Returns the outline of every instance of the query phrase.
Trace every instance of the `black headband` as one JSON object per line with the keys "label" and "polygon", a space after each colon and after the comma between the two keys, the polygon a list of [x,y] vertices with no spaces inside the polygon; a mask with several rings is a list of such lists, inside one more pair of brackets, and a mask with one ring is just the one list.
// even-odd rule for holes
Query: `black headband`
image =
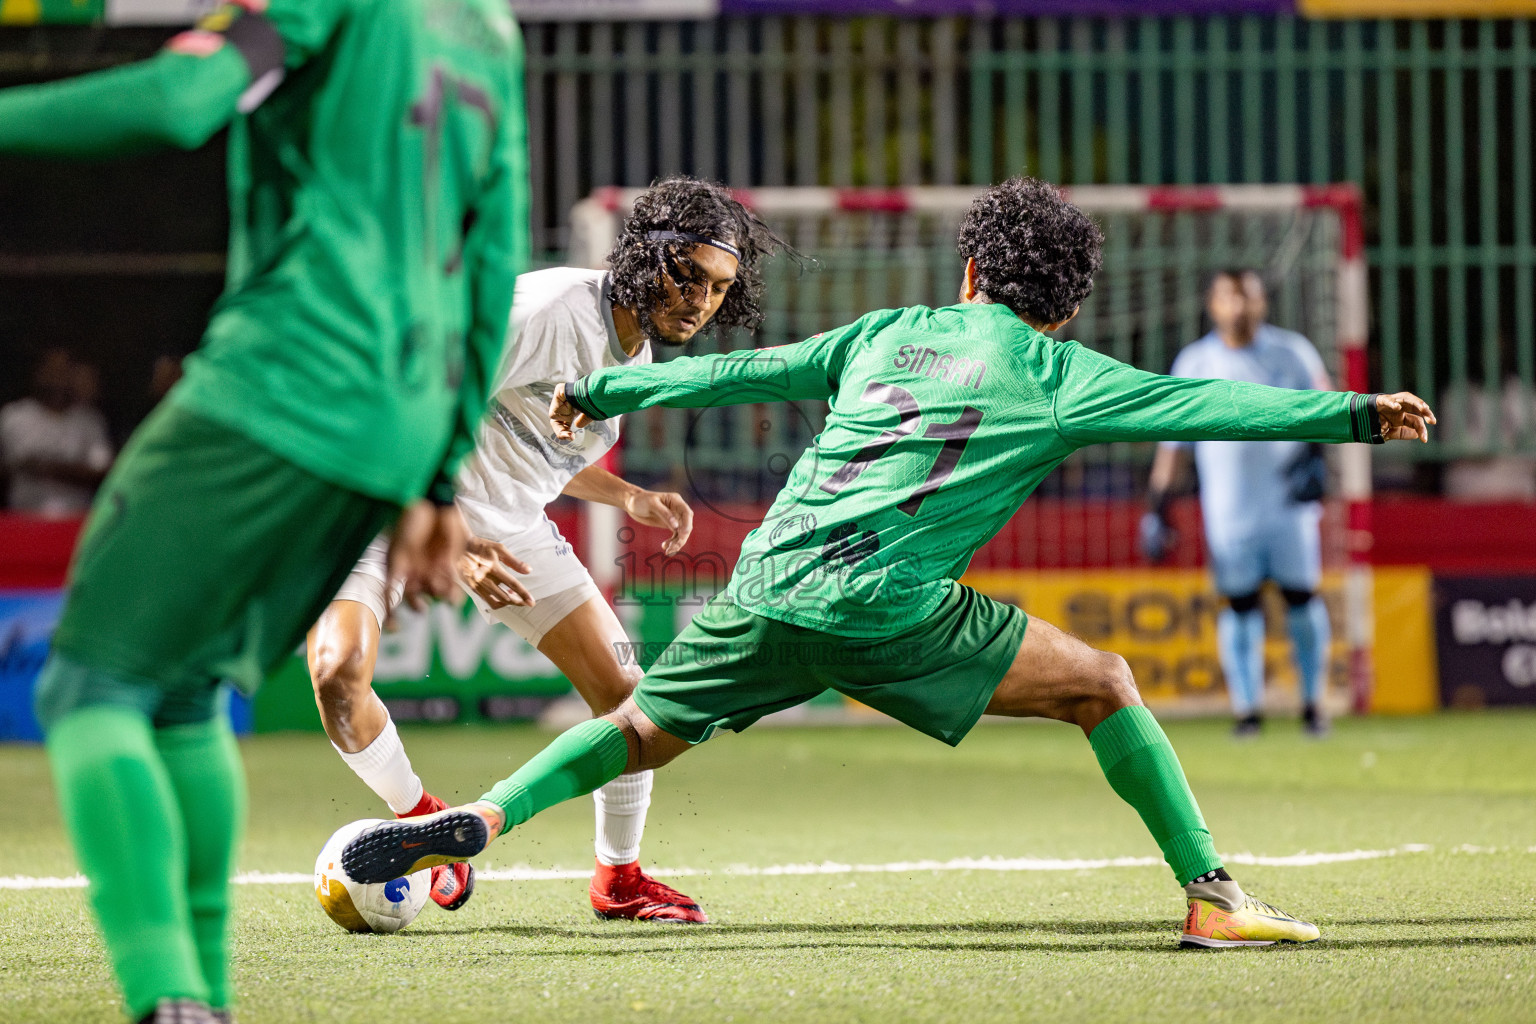
{"label": "black headband", "polygon": [[740,262],[741,254],[739,249],[723,241],[715,239],[705,235],[688,232],[664,230],[655,230],[647,232],[647,240],[677,240],[713,246],[732,255]]}

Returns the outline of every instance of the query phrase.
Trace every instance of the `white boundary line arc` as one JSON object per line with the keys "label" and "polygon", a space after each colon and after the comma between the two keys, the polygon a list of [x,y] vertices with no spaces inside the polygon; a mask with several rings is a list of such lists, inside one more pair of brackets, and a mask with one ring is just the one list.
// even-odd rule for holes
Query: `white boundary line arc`
{"label": "white boundary line arc", "polygon": [[314,873],[282,872],[275,873],[253,872],[240,872],[230,880],[233,884],[242,885],[248,885],[315,884]]}
{"label": "white boundary line arc", "polygon": [[[830,862],[762,866],[734,865],[718,870],[690,868],[652,868],[649,873],[657,877],[693,877],[717,875],[728,877],[760,877],[965,871],[1022,872],[1057,872],[1159,866],[1164,862],[1156,857],[1129,857],[1082,859],[968,857],[945,860],[924,860],[871,864],[851,864]],[[1403,844],[1390,849],[1325,852],[1303,852],[1281,856],[1246,853],[1222,854],[1223,863],[1242,866],[1309,867],[1433,852],[1435,847],[1425,844]],[[548,869],[521,866],[500,869],[488,868],[477,871],[478,881],[529,881],[584,880],[590,877],[590,869]],[[0,876],[0,890],[83,889],[88,881],[80,874],[64,877]],[[312,884],[313,874],[290,872],[243,872],[231,878],[234,885]],[[1536,847],[1486,847],[1464,844],[1444,849],[1453,854],[1536,853]]]}
{"label": "white boundary line arc", "polygon": [[16,876],[0,878],[0,889],[22,890],[84,888],[87,884],[87,880],[82,874],[68,877],[38,877]]}

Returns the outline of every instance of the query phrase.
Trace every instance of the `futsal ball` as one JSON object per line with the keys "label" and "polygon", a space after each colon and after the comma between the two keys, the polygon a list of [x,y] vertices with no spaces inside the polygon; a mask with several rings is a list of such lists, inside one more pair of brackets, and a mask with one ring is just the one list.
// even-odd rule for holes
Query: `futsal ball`
{"label": "futsal ball", "polygon": [[335,832],[325,844],[316,861],[314,878],[316,897],[325,913],[342,928],[354,932],[394,933],[409,925],[424,907],[429,895],[431,876],[430,867],[383,883],[366,884],[355,881],[341,867],[341,853],[346,844],[364,829],[380,823],[381,819],[366,819],[347,824]]}

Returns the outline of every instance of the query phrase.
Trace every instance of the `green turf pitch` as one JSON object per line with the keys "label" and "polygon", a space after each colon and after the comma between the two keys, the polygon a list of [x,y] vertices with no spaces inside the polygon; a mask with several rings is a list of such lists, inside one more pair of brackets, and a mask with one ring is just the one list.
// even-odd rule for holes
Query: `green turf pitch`
{"label": "green turf pitch", "polygon": [[[1536,1020],[1536,715],[1494,714],[1340,722],[1332,740],[1307,743],[1292,722],[1274,722],[1259,741],[1235,744],[1218,721],[1168,725],[1223,854],[1401,850],[1395,856],[1310,866],[1233,866],[1250,891],[1320,923],[1325,939],[1310,948],[1181,953],[1173,941],[1183,905],[1165,866],[1006,872],[966,870],[752,876],[730,868],[830,862],[870,865],[967,857],[1093,859],[1157,854],[1133,813],[1112,795],[1079,733],[1053,724],[983,725],[956,751],[903,729],[763,729],[711,742],[659,774],[645,850],[646,864],[712,870],[674,883],[703,902],[716,924],[703,928],[596,923],[579,880],[485,883],[467,908],[451,916],[432,907],[398,936],[347,936],[324,918],[306,885],[242,885],[236,891],[235,965],[242,1021],[668,1021],[1221,1021]],[[0,1021],[116,1021],[115,997],[79,889],[0,890]],[[380,810],[320,736],[280,734],[244,743],[254,796],[243,870],[304,873],[332,828]],[[0,748],[8,799],[0,804],[0,877],[69,876],[75,869],[59,829],[40,749]],[[475,797],[549,738],[528,728],[402,730],[426,782],[445,798]],[[491,850],[487,865],[583,868],[590,858],[591,803],[585,799],[548,812]]]}

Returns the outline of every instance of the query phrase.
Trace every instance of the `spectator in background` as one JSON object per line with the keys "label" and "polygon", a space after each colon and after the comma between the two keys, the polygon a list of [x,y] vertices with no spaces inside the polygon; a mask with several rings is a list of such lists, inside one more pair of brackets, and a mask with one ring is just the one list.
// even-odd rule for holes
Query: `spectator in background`
{"label": "spectator in background", "polygon": [[0,407],[0,457],[10,477],[9,509],[52,518],[83,516],[114,458],[104,415],[94,406],[99,390],[99,375],[94,365],[75,361],[63,348],[44,351],[33,374],[30,395]]}

